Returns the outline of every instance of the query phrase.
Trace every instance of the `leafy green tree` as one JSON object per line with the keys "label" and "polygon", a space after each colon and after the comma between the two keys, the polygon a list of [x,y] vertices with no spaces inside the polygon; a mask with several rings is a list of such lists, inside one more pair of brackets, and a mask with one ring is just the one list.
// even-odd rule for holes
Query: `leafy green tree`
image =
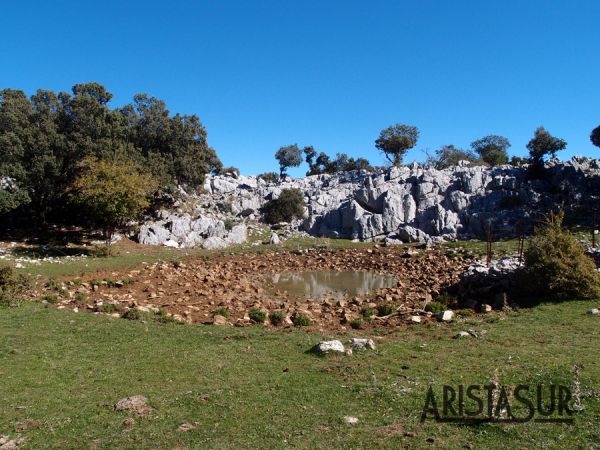
{"label": "leafy green tree", "polygon": [[387,159],[396,166],[400,165],[404,156],[408,150],[415,146],[419,137],[419,132],[418,127],[400,124],[396,124],[381,131],[379,136],[375,142],[376,148],[383,152]]}
{"label": "leafy green tree", "polygon": [[508,162],[508,156],[507,151],[511,145],[508,139],[502,136],[494,135],[489,135],[471,143],[472,150],[479,155],[484,162],[492,166],[507,164]]}
{"label": "leafy green tree", "polygon": [[275,153],[275,157],[278,161],[280,166],[280,177],[284,177],[286,174],[288,168],[293,167],[298,167],[302,162],[302,153],[296,144],[295,144],[282,147]]}
{"label": "leafy green tree", "polygon": [[537,169],[542,168],[544,159],[547,156],[555,157],[557,151],[563,150],[567,147],[567,142],[559,138],[552,136],[544,127],[540,127],[535,130],[534,136],[527,145],[527,149],[529,150],[530,158],[533,167]]}
{"label": "leafy green tree", "polygon": [[600,147],[600,126],[599,126],[595,128],[594,128],[591,133],[590,138],[591,141],[594,146]]}
{"label": "leafy green tree", "polygon": [[481,161],[476,154],[470,151],[466,151],[451,144],[449,145],[444,145],[435,151],[435,156],[428,156],[426,163],[433,166],[437,169],[442,169],[458,165],[459,161],[465,160],[474,163],[480,163]]}
{"label": "leafy green tree", "polygon": [[158,187],[158,183],[151,175],[141,172],[135,164],[127,161],[110,162],[96,159],[95,157],[86,157],[79,166],[81,172],[71,186],[72,197],[75,203],[85,211],[86,216],[91,223],[103,230],[107,243],[111,242],[114,231],[128,222],[137,219],[150,205],[150,196]]}

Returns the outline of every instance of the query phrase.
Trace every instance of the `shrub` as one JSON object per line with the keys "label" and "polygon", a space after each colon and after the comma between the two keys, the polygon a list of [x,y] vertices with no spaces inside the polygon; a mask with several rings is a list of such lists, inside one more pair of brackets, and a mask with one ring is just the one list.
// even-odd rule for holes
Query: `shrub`
{"label": "shrub", "polygon": [[252,322],[258,323],[262,323],[266,320],[267,316],[266,312],[258,308],[252,308],[249,312],[249,316]]}
{"label": "shrub", "polygon": [[77,292],[75,295],[75,300],[81,302],[85,301],[87,297],[85,293],[83,292]]}
{"label": "shrub", "polygon": [[595,298],[600,296],[600,276],[592,259],[585,255],[584,249],[573,234],[563,230],[561,226],[564,218],[564,212],[556,214],[551,212],[546,218],[542,226],[535,229],[534,236],[530,239],[524,254],[525,267],[520,285],[523,294],[529,296],[542,296],[549,299],[586,298]]}
{"label": "shrub", "polygon": [[297,327],[306,326],[310,326],[311,322],[310,318],[306,315],[301,313],[295,313],[293,317],[292,318],[293,324]]}
{"label": "shrub", "polygon": [[266,222],[270,224],[275,224],[281,222],[288,222],[295,218],[301,218],[304,213],[304,200],[303,193],[298,189],[283,189],[279,197],[279,198],[268,201],[263,207],[262,210]]}
{"label": "shrub", "polygon": [[29,281],[28,277],[22,274],[17,274],[15,270],[12,266],[4,265],[0,265],[0,305],[12,306],[18,303],[29,286]]}
{"label": "shrub", "polygon": [[46,295],[41,298],[42,301],[46,301],[47,303],[54,304],[58,303],[59,300],[57,296],[55,295]]}
{"label": "shrub", "polygon": [[368,319],[375,315],[375,309],[374,309],[370,307],[366,306],[361,309],[361,314],[363,318]]}
{"label": "shrub", "polygon": [[227,308],[223,307],[219,307],[212,311],[213,316],[215,316],[219,315],[224,317],[227,318],[229,317],[229,312]]}
{"label": "shrub", "polygon": [[160,309],[158,313],[156,313],[154,317],[156,322],[162,324],[168,324],[173,323],[178,324],[182,324],[184,323],[176,320],[171,316],[167,315],[167,314],[164,310]]}
{"label": "shrub", "polygon": [[425,306],[425,311],[430,312],[436,314],[438,313],[446,310],[446,306],[443,304],[437,301],[432,301]]}
{"label": "shrub", "polygon": [[258,178],[263,180],[268,183],[274,183],[278,181],[279,177],[277,173],[273,172],[267,172],[258,175]]}
{"label": "shrub", "polygon": [[394,306],[386,303],[387,304],[381,304],[377,306],[377,315],[381,317],[382,316],[387,316],[392,314],[395,310]]}
{"label": "shrub", "polygon": [[364,325],[364,320],[361,318],[354,318],[350,323],[351,328],[354,329],[362,329]]}
{"label": "shrub", "polygon": [[221,212],[231,214],[233,213],[233,207],[231,203],[227,202],[226,203],[222,203],[218,205],[219,208]]}
{"label": "shrub", "polygon": [[125,312],[121,317],[128,320],[140,320],[141,318],[141,312],[136,308],[132,308]]}
{"label": "shrub", "polygon": [[232,219],[228,218],[224,220],[224,226],[227,231],[231,231],[233,227],[234,223],[234,222]]}
{"label": "shrub", "polygon": [[[105,313],[110,314],[119,312],[119,310],[117,306],[113,304],[108,303],[104,303],[102,306],[101,311]],[[138,320],[136,319],[130,319],[133,320]]]}
{"label": "shrub", "polygon": [[275,326],[277,326],[283,322],[285,318],[285,313],[282,311],[274,311],[269,314],[269,319],[271,323]]}

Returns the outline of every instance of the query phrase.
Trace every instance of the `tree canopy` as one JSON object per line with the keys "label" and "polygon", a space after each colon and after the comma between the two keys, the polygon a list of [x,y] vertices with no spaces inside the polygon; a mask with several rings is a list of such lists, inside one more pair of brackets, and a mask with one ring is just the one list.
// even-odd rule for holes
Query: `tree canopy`
{"label": "tree canopy", "polygon": [[532,167],[539,168],[543,165],[543,161],[546,156],[556,157],[556,152],[566,149],[567,142],[562,139],[552,136],[544,127],[540,126],[536,130],[533,137],[526,146],[529,151]]}
{"label": "tree canopy", "polygon": [[280,169],[280,177],[285,177],[288,167],[298,167],[302,162],[302,153],[297,144],[285,146],[280,148],[275,154],[276,159],[279,161]]}
{"label": "tree canopy", "polygon": [[511,145],[508,139],[502,136],[494,135],[489,135],[471,143],[472,150],[479,155],[484,162],[492,166],[500,165],[508,163],[508,155],[507,151]]}
{"label": "tree canopy", "polygon": [[594,128],[591,133],[590,138],[591,141],[594,146],[600,147],[600,126],[599,126],[595,128]]}
{"label": "tree canopy", "polygon": [[471,163],[480,163],[481,161],[475,153],[458,148],[451,144],[449,145],[444,145],[435,151],[435,156],[428,156],[426,163],[433,166],[437,169],[443,169],[448,167],[455,166],[461,161],[468,161]]}
{"label": "tree canopy", "polygon": [[131,161],[143,166],[165,186],[179,184],[195,187],[201,184],[206,173],[221,169],[222,165],[214,150],[208,145],[206,131],[197,115],[171,114],[163,101],[145,94],[134,95],[133,102],[121,108],[109,107],[112,96],[101,84],[93,82],[73,85],[71,93],[63,92],[58,93],[41,89],[28,98],[23,91],[6,89],[0,91],[0,179],[10,179],[14,186],[13,191],[5,190],[0,196],[0,212],[28,204],[40,223],[45,223],[50,214],[55,221],[70,215],[57,213],[67,208],[66,194],[68,186],[73,182],[79,163],[89,156],[102,161]]}
{"label": "tree canopy", "polygon": [[401,164],[403,158],[407,151],[415,146],[419,137],[419,132],[418,127],[400,124],[396,124],[381,131],[379,136],[375,142],[376,148],[383,152],[387,159],[392,163],[397,166]]}

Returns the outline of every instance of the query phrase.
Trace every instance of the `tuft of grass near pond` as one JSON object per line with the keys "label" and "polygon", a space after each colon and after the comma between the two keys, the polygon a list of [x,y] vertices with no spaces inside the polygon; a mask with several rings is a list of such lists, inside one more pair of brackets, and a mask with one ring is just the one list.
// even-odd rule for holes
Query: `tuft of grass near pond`
{"label": "tuft of grass near pond", "polygon": [[[587,448],[600,444],[597,422],[600,411],[599,398],[584,398],[584,410],[575,415],[575,425],[527,423],[523,424],[487,424],[468,426],[419,420],[429,385],[438,393],[444,385],[488,384],[496,371],[501,385],[572,383],[574,365],[581,365],[581,390],[600,388],[600,329],[598,316],[585,315],[587,309],[598,306],[598,301],[573,301],[494,315],[498,320],[487,321],[488,316],[469,317],[450,324],[431,323],[400,329],[383,329],[377,341],[377,351],[356,352],[351,356],[318,358],[305,352],[321,339],[339,337],[345,342],[353,333],[338,336],[297,330],[291,332],[260,327],[238,328],[201,325],[180,325],[127,320],[47,308],[29,302],[20,307],[0,309],[0,435],[15,435],[15,428],[22,429],[26,448],[282,448],[462,448],[468,444],[475,448]],[[128,426],[122,422],[131,415],[113,410],[114,403],[130,395],[144,395],[156,411]],[[467,329],[488,330],[482,338],[452,339],[458,331]],[[182,423],[193,423],[195,428],[186,432],[176,431]],[[355,416],[359,421],[354,426],[344,423],[343,416]]]}

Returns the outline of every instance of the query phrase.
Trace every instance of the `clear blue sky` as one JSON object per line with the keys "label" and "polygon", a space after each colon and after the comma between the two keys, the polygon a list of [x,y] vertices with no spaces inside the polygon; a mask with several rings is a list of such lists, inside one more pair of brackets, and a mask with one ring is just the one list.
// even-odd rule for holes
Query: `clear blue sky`
{"label": "clear blue sky", "polygon": [[[421,139],[405,160],[423,160],[423,149],[433,150],[446,143],[467,148],[470,142],[487,134],[504,134],[513,143],[511,154],[526,155],[525,145],[539,124],[568,141],[568,149],[559,155],[564,159],[576,154],[600,156],[600,151],[589,143],[590,130],[600,124],[600,0],[540,0],[356,1],[352,0],[186,1],[127,0],[93,1],[20,1],[3,3],[0,15],[0,87],[20,88],[31,94],[39,87],[68,91],[76,82],[99,81],[115,95],[113,105],[127,104],[135,93],[144,92],[165,100],[172,112],[197,113],[208,130],[209,141],[226,165],[236,165],[247,175],[278,168],[272,154],[284,144],[311,145],[334,156],[337,151],[368,158],[377,165],[384,162],[373,143],[380,130],[396,122],[417,125],[421,131]],[[303,174],[305,167],[291,173]]]}

